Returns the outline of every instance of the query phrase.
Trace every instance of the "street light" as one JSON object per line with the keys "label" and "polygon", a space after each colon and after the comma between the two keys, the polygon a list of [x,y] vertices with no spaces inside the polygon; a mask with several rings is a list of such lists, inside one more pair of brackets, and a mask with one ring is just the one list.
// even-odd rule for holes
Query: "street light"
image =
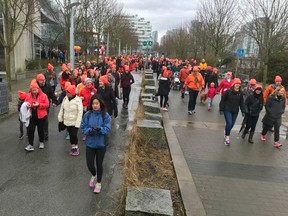
{"label": "street light", "polygon": [[71,10],[70,19],[70,56],[71,70],[74,70],[75,53],[74,52],[74,7],[78,6],[82,3],[76,2],[69,4],[66,8],[67,10]]}

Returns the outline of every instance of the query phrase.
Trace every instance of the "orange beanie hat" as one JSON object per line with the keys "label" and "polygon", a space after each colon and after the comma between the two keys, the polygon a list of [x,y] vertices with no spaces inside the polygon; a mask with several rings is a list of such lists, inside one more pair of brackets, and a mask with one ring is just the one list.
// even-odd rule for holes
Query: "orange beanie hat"
{"label": "orange beanie hat", "polygon": [[64,90],[65,88],[67,90],[68,87],[72,85],[71,84],[70,82],[65,82]]}
{"label": "orange beanie hat", "polygon": [[250,85],[256,85],[257,84],[256,79],[252,79],[249,81]]}
{"label": "orange beanie hat", "polygon": [[105,76],[101,76],[99,79],[99,81],[103,82],[105,85],[109,83],[107,77]]}
{"label": "orange beanie hat", "polygon": [[198,66],[194,66],[193,69],[193,71],[197,72],[198,70],[199,72],[199,67]]}
{"label": "orange beanie hat", "polygon": [[37,82],[38,81],[42,81],[45,80],[45,76],[42,74],[38,74],[36,77]]}
{"label": "orange beanie hat", "polygon": [[20,100],[25,100],[27,93],[22,91],[18,91],[18,95]]}
{"label": "orange beanie hat", "polygon": [[124,65],[124,71],[129,71],[129,66],[128,65]]}
{"label": "orange beanie hat", "polygon": [[39,85],[37,83],[36,79],[33,79],[30,84],[30,89],[35,88],[40,89]]}
{"label": "orange beanie hat", "polygon": [[163,73],[163,77],[168,77],[168,75],[169,75],[167,71],[164,71]]}
{"label": "orange beanie hat", "polygon": [[53,65],[49,63],[47,67],[48,70],[53,70],[54,69]]}
{"label": "orange beanie hat", "polygon": [[74,96],[75,94],[76,96],[76,86],[75,85],[71,85],[67,87],[66,91],[70,93],[70,94]]}
{"label": "orange beanie hat", "polygon": [[239,78],[235,78],[233,81],[233,85],[236,84],[241,84],[241,80]]}

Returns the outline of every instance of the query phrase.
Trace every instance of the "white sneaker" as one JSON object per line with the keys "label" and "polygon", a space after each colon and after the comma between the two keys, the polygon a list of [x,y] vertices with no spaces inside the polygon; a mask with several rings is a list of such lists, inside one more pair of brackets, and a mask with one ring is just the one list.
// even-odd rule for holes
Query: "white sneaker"
{"label": "white sneaker", "polygon": [[34,147],[33,146],[29,144],[25,149],[26,151],[30,151],[28,152],[34,151]]}
{"label": "white sneaker", "polygon": [[39,149],[44,149],[44,143],[42,142],[40,142]]}
{"label": "white sneaker", "polygon": [[169,110],[165,107],[163,107],[162,109],[163,111],[167,111]]}

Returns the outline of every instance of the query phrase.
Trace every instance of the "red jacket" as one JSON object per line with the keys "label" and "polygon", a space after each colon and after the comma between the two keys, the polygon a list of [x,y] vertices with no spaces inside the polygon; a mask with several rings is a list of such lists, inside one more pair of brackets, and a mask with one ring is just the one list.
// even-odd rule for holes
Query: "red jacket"
{"label": "red jacket", "polygon": [[[50,105],[49,102],[47,95],[44,93],[39,89],[39,92],[37,96],[35,97],[34,98],[31,92],[28,93],[26,97],[25,102],[29,102],[31,105],[34,102],[38,102],[40,104],[39,107],[36,108],[37,110],[37,113],[38,119],[41,119],[47,116],[47,110],[46,110],[49,106]],[[33,108],[30,109],[36,109],[34,108]]]}
{"label": "red jacket", "polygon": [[179,79],[181,82],[185,82],[186,79],[189,75],[189,70],[186,68],[187,69],[183,68],[182,68],[179,73]]}
{"label": "red jacket", "polygon": [[208,90],[207,95],[208,98],[214,98],[216,94],[216,88],[211,88],[211,86]]}
{"label": "red jacket", "polygon": [[226,90],[230,89],[230,87],[231,87],[233,83],[233,79],[229,80],[231,81],[229,83],[226,78],[222,80],[219,85],[217,89],[217,93],[219,93],[221,90],[221,96],[223,97],[225,93]]}
{"label": "red jacket", "polygon": [[90,100],[93,95],[96,95],[97,91],[97,89],[93,86],[90,88],[86,88],[88,87],[84,86],[81,91],[80,93],[80,97],[84,97],[84,100],[82,102],[84,107],[89,107]]}

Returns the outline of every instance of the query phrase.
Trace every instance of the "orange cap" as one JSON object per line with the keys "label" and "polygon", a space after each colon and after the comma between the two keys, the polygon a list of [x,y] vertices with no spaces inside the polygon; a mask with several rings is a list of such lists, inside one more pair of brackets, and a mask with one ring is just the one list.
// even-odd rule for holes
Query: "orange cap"
{"label": "orange cap", "polygon": [[22,91],[18,91],[18,95],[20,100],[25,100],[27,93]]}

